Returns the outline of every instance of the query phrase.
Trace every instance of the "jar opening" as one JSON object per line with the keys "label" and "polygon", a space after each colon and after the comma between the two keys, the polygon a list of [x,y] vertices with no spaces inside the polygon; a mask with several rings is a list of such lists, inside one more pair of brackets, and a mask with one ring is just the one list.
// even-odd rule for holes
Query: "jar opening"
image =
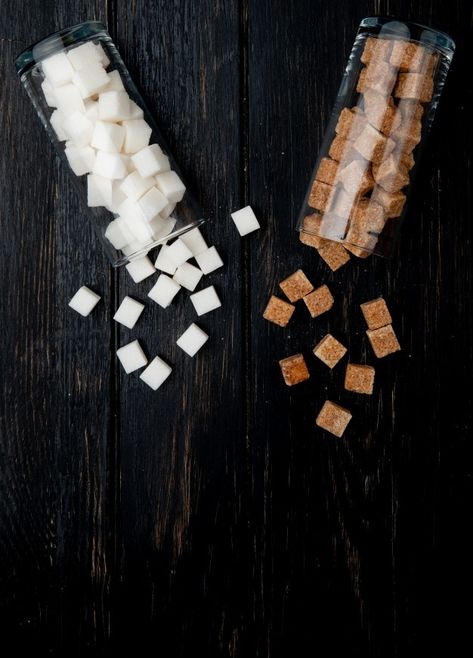
{"label": "jar opening", "polygon": [[455,49],[455,42],[449,35],[443,32],[422,24],[411,22],[405,22],[387,17],[367,17],[362,20],[360,24],[360,30],[367,29],[372,29],[378,34],[385,36],[391,36],[418,42],[432,47],[441,51],[447,56],[451,57]]}

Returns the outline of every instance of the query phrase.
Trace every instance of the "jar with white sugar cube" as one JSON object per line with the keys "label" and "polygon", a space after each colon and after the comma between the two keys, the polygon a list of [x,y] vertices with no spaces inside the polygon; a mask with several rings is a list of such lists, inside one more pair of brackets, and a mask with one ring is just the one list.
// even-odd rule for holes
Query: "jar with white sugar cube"
{"label": "jar with white sugar cube", "polygon": [[118,266],[141,258],[154,248],[202,224],[205,220],[202,210],[183,182],[183,177],[161,133],[103,24],[96,22],[86,22],[52,34],[20,54],[16,61],[17,72],[60,158],[68,168],[87,208],[87,214],[113,265]]}

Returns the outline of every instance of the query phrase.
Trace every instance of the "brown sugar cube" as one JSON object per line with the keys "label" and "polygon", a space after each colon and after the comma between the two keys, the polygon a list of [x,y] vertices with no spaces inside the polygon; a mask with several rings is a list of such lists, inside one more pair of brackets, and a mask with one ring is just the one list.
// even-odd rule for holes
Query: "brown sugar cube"
{"label": "brown sugar cube", "polygon": [[320,234],[326,241],[331,240],[337,241],[343,239],[347,230],[349,222],[349,216],[348,214],[342,217],[333,213],[327,213],[323,215],[320,227]]}
{"label": "brown sugar cube", "polygon": [[354,255],[359,258],[366,258],[372,255],[372,250],[366,250],[351,244],[345,242],[344,245],[345,249],[347,250]]}
{"label": "brown sugar cube", "polygon": [[302,270],[300,269],[278,284],[290,302],[295,302],[301,299],[306,295],[311,292],[314,288]]}
{"label": "brown sugar cube", "polygon": [[316,180],[326,183],[330,185],[333,185],[336,177],[339,164],[338,162],[329,158],[323,157],[320,163],[315,176]]}
{"label": "brown sugar cube", "polygon": [[355,364],[349,363],[346,369],[344,384],[345,389],[349,391],[361,394],[371,395],[373,392],[375,373],[375,368],[368,365]]}
{"label": "brown sugar cube", "polygon": [[402,167],[408,171],[414,167],[415,161],[413,154],[410,152],[405,152],[398,148],[397,148],[392,152],[392,156],[396,162],[397,161],[400,167]]}
{"label": "brown sugar cube", "polygon": [[400,351],[400,346],[392,325],[387,325],[374,330],[367,329],[366,333],[377,358],[383,358],[395,352]]}
{"label": "brown sugar cube", "polygon": [[401,191],[390,193],[385,190],[380,186],[376,186],[372,194],[371,199],[382,205],[386,213],[386,218],[395,218],[401,215],[406,199],[406,195]]}
{"label": "brown sugar cube", "polygon": [[333,200],[332,209],[333,214],[341,218],[349,218],[354,203],[356,203],[358,195],[355,193],[350,193],[346,191],[341,187],[337,189],[337,193]]}
{"label": "brown sugar cube", "polygon": [[304,301],[312,317],[315,318],[331,309],[334,303],[333,297],[327,285],[324,284],[303,298]]}
{"label": "brown sugar cube", "polygon": [[387,136],[398,129],[401,123],[402,116],[394,104],[391,97],[386,97],[368,89],[363,96],[364,100],[365,116],[369,123],[383,134]]}
{"label": "brown sugar cube", "polygon": [[355,108],[351,109],[343,108],[339,116],[335,130],[338,136],[353,141],[361,132],[366,121],[363,113],[355,111],[359,108]]}
{"label": "brown sugar cube", "polygon": [[325,244],[318,250],[320,256],[334,273],[336,271],[350,261],[350,256],[342,244],[338,242],[327,240]]}
{"label": "brown sugar cube", "polygon": [[417,72],[421,70],[426,59],[427,53],[426,49],[419,44],[407,41],[396,41],[393,42],[390,60],[391,65],[405,72]]}
{"label": "brown sugar cube", "polygon": [[432,53],[427,55],[422,66],[422,72],[428,77],[433,79],[435,75],[436,70],[439,59],[438,54]]}
{"label": "brown sugar cube", "polygon": [[415,100],[407,99],[400,99],[398,103],[398,109],[400,110],[402,117],[402,123],[421,122],[424,112],[424,108],[422,104]]}
{"label": "brown sugar cube", "polygon": [[351,412],[344,408],[328,400],[326,400],[316,419],[316,425],[329,432],[338,438],[342,437],[352,417]]}
{"label": "brown sugar cube", "polygon": [[354,160],[339,170],[336,181],[337,183],[341,183],[346,191],[353,195],[360,196],[374,188],[374,179],[371,172],[371,164],[367,161],[363,159]]}
{"label": "brown sugar cube", "polygon": [[385,136],[368,123],[362,132],[353,144],[354,149],[362,155],[365,159],[376,163],[381,161],[386,158],[388,154],[394,150],[396,143],[391,139]]}
{"label": "brown sugar cube", "polygon": [[385,61],[376,59],[372,59],[366,68],[366,72],[363,81],[363,85],[366,89],[370,89],[375,91],[382,95],[389,96],[393,89],[396,82],[397,73],[395,68]]}
{"label": "brown sugar cube", "polygon": [[314,180],[308,200],[308,205],[312,208],[319,210],[323,212],[330,207],[335,191],[334,187],[320,181]]}
{"label": "brown sugar cube", "polygon": [[413,150],[421,140],[422,125],[420,121],[413,121],[409,123],[405,122],[404,121],[401,127],[393,136],[393,138],[396,142],[396,150],[407,153],[411,153]]}
{"label": "brown sugar cube", "polygon": [[421,102],[426,103],[431,101],[433,93],[433,81],[431,77],[418,73],[401,73],[398,78],[394,93],[397,98],[418,100]]}
{"label": "brown sugar cube", "polygon": [[280,299],[273,295],[270,299],[263,314],[263,318],[282,327],[286,327],[295,310],[295,306],[285,301]]}
{"label": "brown sugar cube", "polygon": [[314,213],[304,218],[302,228],[299,232],[299,238],[302,243],[313,248],[317,249],[323,245],[325,241],[322,237],[319,236],[320,228],[322,217],[319,213]]}
{"label": "brown sugar cube", "polygon": [[329,152],[330,157],[338,162],[348,159],[352,158],[353,141],[349,140],[337,135],[332,142],[330,147]]}
{"label": "brown sugar cube", "polygon": [[372,254],[378,241],[378,236],[368,233],[368,230],[362,226],[352,222],[345,238],[344,243],[345,248],[355,255],[364,258]]}
{"label": "brown sugar cube", "polygon": [[318,358],[331,369],[340,361],[347,352],[347,348],[330,334],[328,334],[314,347],[313,351],[314,355]]}
{"label": "brown sugar cube", "polygon": [[374,171],[374,176],[377,184],[387,191],[393,193],[402,190],[405,186],[409,184],[409,177],[406,169],[397,162],[391,154]]}
{"label": "brown sugar cube", "polygon": [[382,232],[386,222],[386,215],[383,207],[378,203],[370,198],[370,199],[363,198],[358,201],[352,210],[351,217],[351,223],[350,228],[378,234]]}
{"label": "brown sugar cube", "polygon": [[379,60],[389,61],[392,47],[392,40],[383,39],[378,37],[368,37],[365,44],[364,49],[360,58],[364,64],[368,64],[374,57]]}
{"label": "brown sugar cube", "polygon": [[296,385],[308,379],[310,376],[306,363],[302,354],[297,354],[278,361],[279,363],[284,380],[287,386],[291,386]]}
{"label": "brown sugar cube", "polygon": [[377,298],[361,304],[360,306],[364,317],[369,329],[374,330],[392,323],[392,319],[385,301],[382,297]]}
{"label": "brown sugar cube", "polygon": [[365,66],[360,72],[359,77],[357,83],[356,92],[362,94],[367,90],[366,79],[367,68]]}

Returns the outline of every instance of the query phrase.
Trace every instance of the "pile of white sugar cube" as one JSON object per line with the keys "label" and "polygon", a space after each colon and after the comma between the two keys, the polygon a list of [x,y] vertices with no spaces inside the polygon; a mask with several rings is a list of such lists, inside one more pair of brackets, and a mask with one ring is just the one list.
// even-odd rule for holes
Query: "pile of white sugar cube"
{"label": "pile of white sugar cube", "polygon": [[104,207],[113,214],[104,235],[114,248],[128,257],[171,233],[177,221],[172,216],[176,204],[183,199],[186,189],[178,174],[171,169],[169,158],[156,143],[150,144],[152,129],[144,119],[142,109],[128,96],[119,72],[115,70],[107,72],[110,62],[102,46],[89,41],[69,50],[55,54],[42,61],[41,66],[44,78],[41,85],[47,105],[54,109],[50,117],[50,122],[59,141],[65,142],[65,154],[74,175],[87,177],[87,200],[90,207]]}

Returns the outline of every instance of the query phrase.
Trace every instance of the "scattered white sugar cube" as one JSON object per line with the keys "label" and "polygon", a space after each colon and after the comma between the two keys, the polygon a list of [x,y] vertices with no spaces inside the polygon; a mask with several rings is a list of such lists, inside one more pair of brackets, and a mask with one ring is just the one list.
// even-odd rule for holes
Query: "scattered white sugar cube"
{"label": "scattered white sugar cube", "polygon": [[176,204],[174,203],[168,203],[165,208],[164,208],[160,211],[160,215],[163,219],[167,219],[171,214],[175,208]]}
{"label": "scattered white sugar cube", "polygon": [[223,262],[214,245],[205,251],[200,253],[195,256],[197,263],[199,267],[205,275],[210,273],[223,266]]}
{"label": "scattered white sugar cube", "polygon": [[89,120],[95,124],[99,120],[98,107],[98,102],[87,98],[84,102],[85,114]]}
{"label": "scattered white sugar cube", "polygon": [[104,68],[106,68],[110,65],[110,61],[104,49],[100,43],[98,44],[94,44],[95,47],[98,54],[99,60]]}
{"label": "scattered white sugar cube", "polygon": [[120,187],[121,179],[113,180],[112,187],[112,202],[109,208],[112,213],[119,214],[118,211],[119,208],[126,198],[126,196],[123,192]]}
{"label": "scattered white sugar cube", "polygon": [[73,296],[68,305],[74,310],[85,317],[88,316],[95,306],[100,301],[101,297],[92,291],[87,286],[82,286]]}
{"label": "scattered white sugar cube", "polygon": [[67,55],[68,59],[75,71],[79,71],[91,65],[96,65],[101,62],[101,57],[95,45],[91,42],[86,42],[68,51]]}
{"label": "scattered white sugar cube", "polygon": [[119,250],[134,241],[134,236],[128,228],[123,218],[118,217],[110,222],[107,227],[104,235],[110,242],[115,249]]}
{"label": "scattered white sugar cube", "polygon": [[150,221],[156,217],[159,213],[168,203],[166,197],[155,187],[151,187],[144,195],[140,197],[137,203],[141,210],[146,220]]}
{"label": "scattered white sugar cube", "polygon": [[128,374],[147,365],[147,359],[142,349],[138,340],[135,340],[118,349],[116,353],[127,375]]}
{"label": "scattered white sugar cube", "polygon": [[74,74],[74,70],[65,53],[63,52],[49,57],[42,62],[42,70],[48,81],[54,88],[61,86],[71,81]]}
{"label": "scattered white sugar cube", "polygon": [[163,308],[167,308],[171,303],[173,299],[180,289],[180,285],[174,281],[165,274],[161,274],[158,278],[155,284],[151,289],[148,294],[149,297]]}
{"label": "scattered white sugar cube", "polygon": [[156,271],[150,259],[146,256],[132,261],[125,266],[128,272],[135,283],[139,283],[150,276],[156,273]]}
{"label": "scattered white sugar cube", "polygon": [[150,363],[144,371],[140,374],[140,378],[153,390],[157,390],[169,376],[173,369],[165,362],[157,356],[150,362]]}
{"label": "scattered white sugar cube", "polygon": [[197,353],[209,338],[207,334],[194,323],[192,323],[184,333],[180,337],[177,341],[177,345],[192,358]]}
{"label": "scattered white sugar cube", "polygon": [[49,107],[57,107],[57,100],[55,94],[54,89],[48,80],[44,79],[41,85],[42,90],[45,97],[46,102]]}
{"label": "scattered white sugar cube", "polygon": [[159,251],[155,264],[155,268],[172,276],[177,271],[177,267],[173,261],[167,257],[167,251],[170,247],[167,245],[163,245]]}
{"label": "scattered white sugar cube", "polygon": [[110,153],[102,151],[97,151],[93,173],[110,179],[123,179],[127,174],[126,161],[126,157],[118,153]]}
{"label": "scattered white sugar cube", "polygon": [[115,314],[113,317],[114,320],[130,329],[134,327],[138,319],[145,307],[143,304],[128,296],[125,296]]}
{"label": "scattered white sugar cube", "polygon": [[72,78],[72,82],[78,89],[83,99],[89,98],[93,95],[100,92],[108,84],[109,80],[108,75],[103,67],[100,63],[92,64],[81,70],[75,72]]}
{"label": "scattered white sugar cube", "polygon": [[154,178],[152,177],[143,178],[137,171],[132,171],[120,184],[121,189],[128,198],[133,201],[137,201],[142,195],[154,186]]}
{"label": "scattered white sugar cube", "polygon": [[105,91],[99,94],[98,102],[99,104],[99,119],[103,121],[123,121],[129,118],[130,110],[128,94],[124,91]]}
{"label": "scattered white sugar cube", "polygon": [[95,148],[99,150],[113,153],[117,153],[121,150],[125,136],[125,129],[123,126],[102,121],[96,121],[91,140],[91,145]]}
{"label": "scattered white sugar cube", "polygon": [[158,188],[167,198],[171,203],[177,203],[181,201],[185,193],[186,188],[182,181],[175,171],[166,171],[156,175],[156,184]]}
{"label": "scattered white sugar cube", "polygon": [[144,177],[153,176],[164,171],[168,171],[170,167],[169,157],[165,156],[158,144],[151,144],[132,155],[132,160],[140,175]]}
{"label": "scattered white sugar cube", "polygon": [[194,291],[196,287],[203,275],[202,271],[198,268],[189,263],[186,262],[178,267],[173,277],[173,280],[183,287],[190,291]]}
{"label": "scattered white sugar cube", "polygon": [[87,177],[87,202],[89,207],[96,207],[101,206],[110,207],[112,203],[113,193],[112,180],[95,174],[89,174]]}
{"label": "scattered white sugar cube", "polygon": [[126,133],[124,145],[123,149],[125,153],[129,153],[131,154],[136,153],[146,147],[149,143],[152,131],[151,127],[146,122],[144,119],[134,119],[123,121],[122,125],[126,128]]}
{"label": "scattered white sugar cube", "polygon": [[143,119],[144,115],[143,111],[134,101],[130,100],[130,119]]}
{"label": "scattered white sugar cube", "polygon": [[81,176],[92,171],[95,163],[95,150],[89,146],[82,147],[78,147],[74,145],[67,145],[66,142],[65,154],[68,160],[69,165],[76,176]]}
{"label": "scattered white sugar cube", "polygon": [[198,227],[181,234],[180,238],[184,244],[188,247],[194,257],[206,250],[208,248],[206,243]]}
{"label": "scattered white sugar cube", "polygon": [[260,228],[260,225],[251,207],[247,206],[230,214],[240,235],[244,236]]}
{"label": "scattered white sugar cube", "polygon": [[178,267],[191,258],[193,255],[189,248],[185,245],[183,241],[179,238],[171,245],[169,247],[166,253],[167,253],[168,258],[172,260],[175,264]]}
{"label": "scattered white sugar cube", "polygon": [[75,111],[63,120],[63,127],[64,131],[70,140],[78,147],[84,147],[89,145],[91,140],[94,128],[93,123],[88,119],[86,115],[78,111]]}
{"label": "scattered white sugar cube", "polygon": [[50,120],[51,125],[53,128],[59,141],[63,141],[67,140],[67,136],[63,128],[63,122],[65,118],[64,114],[59,110],[55,109],[51,115]]}
{"label": "scattered white sugar cube", "polygon": [[148,244],[153,238],[153,233],[152,229],[147,221],[143,219],[139,219],[127,216],[123,218],[127,226],[132,233],[135,239],[144,244]]}
{"label": "scattered white sugar cube", "polygon": [[205,314],[221,306],[222,305],[213,285],[189,296],[198,316]]}
{"label": "scattered white sugar cube", "polygon": [[104,91],[125,91],[125,90],[120,74],[118,70],[115,70],[108,73],[109,82],[106,87]]}

